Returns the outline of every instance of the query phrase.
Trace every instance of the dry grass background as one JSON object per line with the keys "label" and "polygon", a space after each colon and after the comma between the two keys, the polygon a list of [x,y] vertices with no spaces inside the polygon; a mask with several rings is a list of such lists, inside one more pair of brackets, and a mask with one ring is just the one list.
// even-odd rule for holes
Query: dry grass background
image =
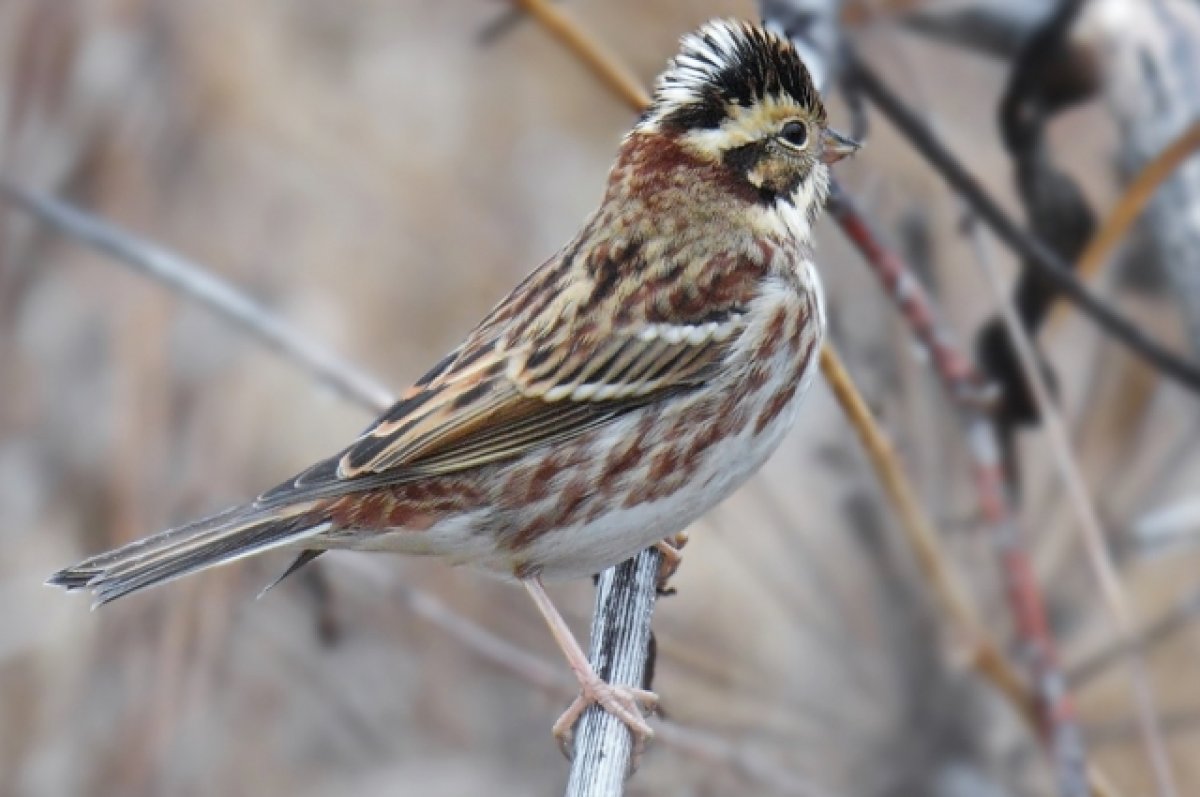
{"label": "dry grass background", "polygon": [[[84,602],[41,587],[47,573],[84,555],[248,497],[338,446],[369,420],[215,319],[116,266],[6,214],[0,225],[0,787],[2,795],[547,794],[560,790],[567,770],[548,733],[561,704],[486,662],[333,562],[255,602],[252,597],[285,561],[251,561],[89,612]],[[523,273],[558,248],[596,201],[629,112],[530,23],[485,48],[476,37],[502,7],[491,1],[363,0],[350,6],[316,0],[10,0],[0,5],[0,167],[27,185],[61,194],[212,267],[400,389],[447,348]],[[824,387],[814,389],[794,433],[759,478],[696,527],[674,597],[659,604],[657,688],[672,719],[719,734],[841,795],[989,795],[1051,793],[1040,753],[1007,709],[960,665],[962,643],[940,625],[853,437]],[[1147,619],[1197,591],[1200,553],[1141,556],[1128,531],[1140,514],[1197,490],[1196,405],[1075,319],[1049,341],[1085,471],[1111,529],[1133,603]],[[831,293],[832,333],[898,445],[987,617],[1001,635],[1009,629],[989,546],[976,531],[957,430],[947,407],[866,269],[826,224],[819,257]],[[927,275],[964,340],[989,312],[990,298],[958,230],[959,204],[880,122],[867,149],[843,174],[891,230],[928,230]],[[884,29],[864,32],[865,51],[930,112],[956,149],[1011,204],[1010,180],[993,122],[1004,67]],[[1068,665],[1105,645],[1113,636],[1041,439],[1022,439],[1026,519]],[[578,0],[570,7],[649,81],[673,51],[678,35],[711,15],[754,15],[750,1]],[[457,611],[557,663],[550,637],[521,591],[428,561],[383,560],[393,578],[439,596]],[[1183,791],[1200,791],[1200,632],[1188,627],[1149,653]],[[1077,694],[1093,753],[1127,795],[1149,793],[1150,773],[1132,725],[1127,682],[1118,666]],[[1060,156],[1101,208],[1112,203],[1112,131],[1100,109],[1086,107],[1055,124]],[[658,745],[628,789],[632,795],[766,794],[738,775]],[[1181,326],[1161,295],[1123,291],[1121,306],[1182,347]],[[553,589],[583,634],[592,599],[587,582]]]}

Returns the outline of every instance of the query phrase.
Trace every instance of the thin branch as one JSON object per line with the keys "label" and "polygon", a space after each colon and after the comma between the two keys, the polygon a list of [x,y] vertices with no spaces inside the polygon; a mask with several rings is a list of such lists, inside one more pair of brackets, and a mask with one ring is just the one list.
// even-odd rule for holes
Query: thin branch
{"label": "thin branch", "polygon": [[[185,298],[196,302],[232,323],[251,338],[287,358],[317,380],[337,388],[339,394],[372,412],[385,411],[392,399],[379,387],[377,396],[358,387],[375,383],[372,378],[335,354],[325,354],[326,359],[309,356],[312,351],[325,352],[319,344],[200,265],[132,235],[99,218],[59,200],[16,187],[0,177],[0,193],[65,236],[108,254],[115,260],[157,280]],[[579,684],[561,668],[535,656],[454,611],[432,595],[387,577],[382,565],[365,556],[331,557],[336,566],[355,573],[354,584],[374,582],[420,617],[443,631],[476,655],[541,690],[564,699],[576,695]],[[662,720],[656,722],[658,740],[692,758],[729,766],[748,779],[796,795],[812,794],[810,786],[797,776],[750,755],[719,737]]]}
{"label": "thin branch", "polygon": [[[1076,271],[1082,279],[1094,278],[1096,273],[1109,258],[1112,252],[1142,214],[1160,186],[1171,177],[1177,168],[1200,149],[1200,121],[1191,125],[1166,148],[1144,166],[1126,189],[1091,240],[1077,262]],[[1065,315],[1066,306],[1059,306],[1051,317],[1051,324]]]}
{"label": "thin branch", "polygon": [[[1096,65],[1103,96],[1118,135],[1119,164],[1131,174],[1158,155],[1200,117],[1200,4],[1183,0],[1129,3],[1118,0],[1093,0],[1092,9],[1078,31],[1079,49]],[[1172,298],[1186,321],[1192,352],[1200,352],[1200,271],[1195,266],[1195,254],[1200,246],[1200,163],[1191,160],[1172,172],[1169,180],[1157,193],[1141,225],[1145,232],[1137,252],[1140,272],[1151,268],[1166,277]]]}
{"label": "thin branch", "polygon": [[884,244],[882,238],[872,227],[852,197],[835,182],[830,194],[829,211],[848,239],[852,242],[880,280],[885,291],[897,306],[919,343],[924,349],[950,397],[962,405],[977,409],[988,409],[996,397],[996,392],[956,343],[940,319],[923,287],[897,252]]}
{"label": "thin branch", "polygon": [[563,10],[553,5],[547,0],[512,0],[562,43],[606,84],[616,94],[632,107],[641,110],[649,104],[650,100],[641,83],[628,68],[595,38],[590,36]]}
{"label": "thin branch", "polygon": [[1066,670],[1068,683],[1078,689],[1107,672],[1111,666],[1125,660],[1131,652],[1143,651],[1166,640],[1180,630],[1195,622],[1200,613],[1200,589],[1171,608],[1159,618],[1137,633],[1133,639],[1115,641]]}
{"label": "thin branch", "polygon": [[995,294],[999,308],[1038,406],[1042,427],[1046,432],[1056,466],[1079,520],[1087,552],[1120,639],[1128,648],[1127,658],[1138,718],[1150,757],[1159,792],[1164,797],[1177,797],[1178,792],[1157,721],[1154,695],[1145,661],[1138,649],[1131,644],[1134,635],[1135,621],[1110,554],[1106,537],[1097,511],[1088,493],[1071,451],[1067,433],[1037,361],[1033,346],[1015,309],[1005,294],[1005,286],[979,234],[973,236],[982,270]]}
{"label": "thin branch", "polygon": [[[971,646],[970,664],[1006,697],[1032,726],[1036,726],[1043,721],[1040,705],[1013,666],[1002,654],[999,647],[981,621],[962,588],[942,550],[938,534],[916,500],[914,491],[890,443],[880,430],[869,409],[836,356],[827,360],[823,357],[823,371],[833,392],[854,426],[900,516],[901,522],[924,575],[931,585],[934,595]],[[1107,794],[1103,788],[1094,785],[1095,794]],[[1061,710],[1056,704],[1048,707]]]}
{"label": "thin branch", "polygon": [[305,334],[206,269],[161,247],[137,238],[113,224],[99,219],[53,197],[28,190],[0,177],[0,196],[72,239],[98,250],[132,267],[137,271],[196,301],[293,362],[344,397],[374,412],[381,412],[393,403],[392,395],[380,382]]}
{"label": "thin branch", "polygon": [[[988,641],[975,651],[977,667],[1016,702],[1016,694],[1025,715],[1049,745],[1064,794],[1077,794],[1086,790],[1084,750],[1073,707],[1061,673],[1041,594],[1033,574],[1033,567],[1013,515],[993,425],[975,397],[980,379],[970,362],[958,351],[926,292],[897,253],[885,245],[882,239],[843,191],[832,193],[832,213],[901,311],[917,338],[931,354],[930,360],[949,397],[957,401],[969,451],[972,475],[985,525],[998,550],[1010,605],[1034,683],[1032,694],[1024,685],[1012,687],[1021,680]],[[1092,791],[1099,794],[1103,787],[1094,772],[1089,775]]]}
{"label": "thin branch", "polygon": [[856,87],[863,92],[906,137],[913,146],[996,234],[1002,241],[1028,263],[1037,267],[1061,294],[1073,302],[1109,335],[1120,341],[1162,373],[1195,391],[1200,391],[1200,368],[1163,347],[1134,324],[1096,297],[1072,274],[1069,266],[1042,242],[1030,236],[1009,216],[918,115],[901,100],[865,62],[853,54],[849,58]]}

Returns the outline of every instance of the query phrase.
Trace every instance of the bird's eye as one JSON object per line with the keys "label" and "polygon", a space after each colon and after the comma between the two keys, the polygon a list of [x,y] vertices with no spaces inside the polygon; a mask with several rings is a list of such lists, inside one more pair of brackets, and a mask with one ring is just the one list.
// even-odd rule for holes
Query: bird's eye
{"label": "bird's eye", "polygon": [[801,122],[794,120],[786,123],[783,127],[780,133],[780,138],[789,145],[797,149],[803,149],[806,145],[808,141],[808,131],[805,125]]}

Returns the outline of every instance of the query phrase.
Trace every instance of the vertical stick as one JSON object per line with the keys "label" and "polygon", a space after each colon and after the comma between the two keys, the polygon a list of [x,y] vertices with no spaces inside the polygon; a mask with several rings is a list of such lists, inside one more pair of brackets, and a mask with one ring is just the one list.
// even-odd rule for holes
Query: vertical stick
{"label": "vertical stick", "polygon": [[[589,658],[598,675],[609,684],[644,688],[649,656],[652,614],[656,598],[661,555],[655,548],[649,548],[633,558],[600,574],[597,581]],[[575,732],[574,755],[565,797],[620,797],[635,758],[632,735],[620,719],[593,704],[582,715]]]}

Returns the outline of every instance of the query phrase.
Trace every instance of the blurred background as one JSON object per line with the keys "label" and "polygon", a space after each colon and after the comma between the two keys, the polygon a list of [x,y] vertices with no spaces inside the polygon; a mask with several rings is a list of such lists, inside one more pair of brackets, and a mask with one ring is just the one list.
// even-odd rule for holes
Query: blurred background
{"label": "blurred background", "polygon": [[[489,661],[435,618],[440,607],[567,671],[524,592],[436,562],[333,554],[257,602],[253,596],[287,564],[287,556],[250,560],[89,612],[86,600],[42,587],[47,574],[84,556],[245,499],[343,445],[370,417],[218,319],[115,263],[0,207],[0,795],[560,794],[567,770],[549,728],[568,701]],[[64,197],[211,268],[399,391],[451,346],[526,272],[554,252],[598,201],[613,153],[634,115],[537,25],[524,19],[493,32],[507,5],[489,0],[255,0],[6,0],[0,4],[0,173],[27,187]],[[1008,705],[965,666],[967,644],[939,614],[855,438],[825,386],[817,384],[786,444],[754,481],[694,528],[673,596],[658,603],[656,687],[669,718],[836,795],[980,797],[1056,793],[1042,750]],[[1196,397],[1164,380],[1073,312],[1041,337],[1077,453],[1141,628],[1175,617],[1144,649],[1180,794],[1200,793],[1200,630],[1188,620],[1200,603],[1200,454]],[[820,224],[819,262],[829,291],[832,337],[899,450],[972,598],[1009,653],[1020,659],[991,541],[983,534],[955,414],[875,279],[829,221]],[[1092,756],[1124,795],[1154,793],[1148,755],[1136,728],[1125,663],[1097,658],[1118,638],[1042,435],[1036,428],[1015,435],[1020,509]],[[903,17],[925,2],[847,3],[848,34],[1014,214],[1024,217],[996,120],[1012,60],[949,43]],[[996,308],[963,225],[963,205],[883,120],[872,115],[868,145],[839,175],[893,242],[914,261],[965,347]],[[755,3],[720,0],[573,0],[565,5],[649,84],[674,51],[678,36],[712,16],[757,17]],[[1046,149],[1102,218],[1137,165],[1118,86],[1053,118]],[[1134,240],[1098,290],[1175,350],[1197,355],[1176,286]],[[630,795],[787,794],[742,768],[656,744],[627,788]],[[585,636],[593,591],[586,581],[551,587],[578,634]],[[990,254],[1011,278],[1017,265],[994,243]],[[835,124],[851,126],[845,103],[830,100]],[[1044,15],[1051,2],[1012,3]]]}

